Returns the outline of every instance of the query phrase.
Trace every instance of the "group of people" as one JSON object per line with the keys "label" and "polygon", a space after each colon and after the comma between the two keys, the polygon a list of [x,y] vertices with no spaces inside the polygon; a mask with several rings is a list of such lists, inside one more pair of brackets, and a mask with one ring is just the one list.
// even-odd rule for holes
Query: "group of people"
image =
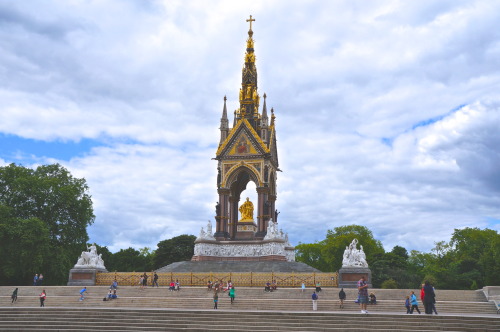
{"label": "group of people", "polygon": [[277,290],[277,284],[275,280],[274,279],[272,283],[271,283],[268,281],[265,285],[264,291],[268,292],[272,292],[276,290]]}
{"label": "group of people", "polygon": [[[437,315],[438,314],[435,305],[436,301],[435,300],[435,292],[432,286],[429,281],[425,281],[425,282],[422,286],[420,294],[420,298],[424,306],[425,314],[432,314],[433,312]],[[416,310],[419,314],[421,313],[418,307],[418,302],[417,297],[413,291],[407,297],[406,295],[405,306],[407,310],[406,314],[412,314]]]}
{"label": "group of people", "polygon": [[224,288],[224,284],[222,280],[217,280],[213,283],[210,281],[207,282],[207,287],[209,291],[213,291],[214,292],[213,299],[214,305],[214,309],[218,309],[219,295],[220,292],[224,292],[228,291],[228,295],[230,299],[231,304],[233,304],[235,300],[235,288],[231,281],[229,279]]}
{"label": "group of people", "polygon": [[[145,273],[139,276],[139,284],[141,289],[144,289],[146,286],[147,288],[148,276],[146,272],[145,271]],[[156,287],[159,287],[158,281],[159,277],[157,273],[155,271],[152,280],[151,285],[153,288],[156,284]]]}
{"label": "group of people", "polygon": [[180,291],[180,284],[178,280],[179,279],[176,279],[175,283],[172,279],[169,285],[169,290],[172,291]]}
{"label": "group of people", "polygon": [[35,274],[34,278],[33,279],[33,286],[41,286],[43,282],[44,278],[43,274]]}

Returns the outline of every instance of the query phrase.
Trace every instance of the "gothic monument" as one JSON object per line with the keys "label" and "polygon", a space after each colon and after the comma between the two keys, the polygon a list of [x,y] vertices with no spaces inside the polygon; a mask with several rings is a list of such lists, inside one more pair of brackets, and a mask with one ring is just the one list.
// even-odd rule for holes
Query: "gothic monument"
{"label": "gothic monument", "polygon": [[[289,244],[287,234],[278,228],[277,219],[279,213],[276,209],[277,194],[276,189],[277,174],[279,170],[274,109],[271,109],[269,118],[266,103],[266,93],[261,97],[258,91],[256,62],[252,25],[254,20],[250,15],[250,27],[246,44],[245,62],[242,71],[242,80],[239,92],[239,108],[235,110],[232,129],[229,125],[225,96],[220,126],[220,140],[216,155],[218,172],[217,181],[219,200],[216,206],[215,225],[215,232],[212,232],[212,225],[209,220],[205,231],[203,227],[195,243],[193,261],[260,261],[264,260],[279,261],[295,261],[294,248]],[[256,202],[251,202],[248,198],[240,197],[250,180],[255,183],[258,198]]]}

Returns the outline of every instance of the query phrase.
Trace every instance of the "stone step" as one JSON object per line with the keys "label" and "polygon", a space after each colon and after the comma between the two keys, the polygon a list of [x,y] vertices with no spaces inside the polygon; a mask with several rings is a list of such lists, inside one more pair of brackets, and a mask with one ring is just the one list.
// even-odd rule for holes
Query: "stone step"
{"label": "stone step", "polygon": [[[389,330],[412,331],[495,331],[500,330],[500,319],[479,317],[439,316],[412,317],[401,315],[381,315],[301,313],[245,312],[203,311],[127,310],[69,309],[51,309],[39,308],[30,310],[18,308],[11,309],[1,309],[0,330],[20,331],[22,326],[32,331],[58,330],[63,331],[100,330],[104,331],[133,330],[156,331],[168,330],[177,331],[204,330],[221,331],[302,331],[306,329],[312,331],[366,331],[366,326],[370,326],[370,331],[385,331]],[[7,319],[6,312],[12,317],[17,315],[16,319]]]}
{"label": "stone step", "polygon": [[[178,296],[190,296],[194,295],[203,296],[212,293],[203,287],[182,287],[181,291],[177,292],[170,292],[167,287],[153,288],[148,286],[144,289],[134,286],[121,286],[118,290],[118,294],[124,296],[153,296],[157,295],[173,297]],[[280,288],[276,291],[271,293],[264,292],[263,288],[251,287],[237,287],[236,292],[238,297],[267,298],[271,297],[278,298],[310,298],[311,294],[314,289],[309,288],[303,294],[300,289],[292,288]],[[436,290],[436,299],[439,301],[457,301],[488,302],[482,291],[452,290]],[[81,287],[71,286],[53,286],[41,287],[25,286],[19,288],[19,295],[24,296],[28,295],[37,296],[43,288],[49,296],[60,295],[74,295],[78,296]],[[401,290],[373,289],[369,292],[374,292],[377,296],[378,300],[404,300],[411,290]],[[335,288],[324,288],[319,297],[325,296],[334,299],[338,298],[339,289]],[[105,286],[88,286],[88,294],[107,294],[109,288]],[[10,296],[15,287],[0,286],[0,295],[5,295]],[[357,289],[345,289],[348,300],[353,300],[357,298]],[[418,299],[420,290],[415,289]]]}
{"label": "stone step", "polygon": [[[213,301],[211,297],[199,298],[178,297],[174,298],[154,297],[121,297],[117,299],[109,301],[102,301],[102,298],[97,298],[89,296],[83,301],[78,301],[78,296],[53,296],[47,298],[45,305],[48,307],[62,307],[78,305],[80,307],[147,307],[152,308],[159,307],[164,308],[209,309],[213,307]],[[297,299],[284,301],[281,299],[263,299],[237,298],[232,305],[228,297],[221,296],[219,299],[219,308],[225,308],[239,310],[265,310],[270,308],[274,310],[312,310],[312,302],[308,299]],[[465,311],[469,313],[486,313],[495,314],[496,310],[493,304],[486,302],[453,302],[437,302],[437,310],[442,313],[460,313]],[[359,306],[351,301],[346,302],[343,309],[339,309],[339,304],[338,300],[327,300],[323,299],[318,301],[318,309],[321,311],[359,311]],[[369,311],[401,312],[404,313],[406,310],[401,301],[381,301],[376,305],[368,305]],[[16,303],[12,305],[9,297],[0,297],[0,306],[22,306],[39,307],[39,301],[38,296],[20,297]],[[423,305],[418,305],[421,310],[423,310]]]}

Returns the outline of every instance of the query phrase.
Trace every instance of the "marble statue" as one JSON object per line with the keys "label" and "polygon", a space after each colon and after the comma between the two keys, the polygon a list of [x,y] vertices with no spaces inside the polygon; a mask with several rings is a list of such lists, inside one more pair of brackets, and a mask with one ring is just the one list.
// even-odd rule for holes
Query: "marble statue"
{"label": "marble statue", "polygon": [[104,262],[102,258],[102,254],[97,255],[97,249],[95,244],[90,245],[92,246],[87,246],[87,251],[83,251],[81,255],[78,259],[77,262],[74,267],[77,268],[94,268],[105,269]]}
{"label": "marble statue", "polygon": [[252,202],[248,200],[250,199],[247,197],[246,201],[240,206],[239,210],[241,214],[241,218],[240,221],[251,220],[253,221],[253,213],[254,207]]}
{"label": "marble statue", "polygon": [[363,249],[363,246],[360,246],[360,249],[357,249],[358,240],[354,238],[349,246],[347,246],[344,252],[342,264],[342,267],[369,267],[366,260],[366,256]]}
{"label": "marble statue", "polygon": [[212,226],[210,220],[207,222],[206,232],[203,227],[201,227],[199,235],[196,240],[215,240],[214,235],[213,237]]}

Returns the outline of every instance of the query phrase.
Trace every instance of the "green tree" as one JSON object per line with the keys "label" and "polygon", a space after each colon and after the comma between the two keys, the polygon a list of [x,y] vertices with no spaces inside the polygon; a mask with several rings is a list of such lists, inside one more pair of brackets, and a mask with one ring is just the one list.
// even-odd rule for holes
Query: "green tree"
{"label": "green tree", "polygon": [[477,286],[481,288],[486,285],[500,285],[500,235],[497,231],[489,229],[482,230],[478,228],[465,228],[463,229],[455,229],[449,244],[453,254],[454,262],[452,266],[456,274],[458,286],[461,288],[470,288],[473,281],[476,281]]}
{"label": "green tree", "polygon": [[122,249],[116,253],[112,254],[109,264],[105,262],[106,267],[109,271],[132,272],[147,272],[152,271],[151,260],[148,256],[144,256],[140,251],[130,247],[126,249]]}
{"label": "green tree", "polygon": [[321,271],[329,271],[329,265],[325,260],[323,254],[322,256],[322,251],[325,245],[323,240],[322,242],[310,243],[312,244],[300,243],[295,247],[296,253],[296,261],[304,263]]}
{"label": "green tree", "polygon": [[[47,232],[40,232],[39,237],[44,236],[43,240],[49,245],[49,251],[45,254],[42,265],[38,271],[26,271],[31,274],[42,272],[45,276],[45,281],[51,284],[62,284],[67,281],[68,271],[75,263],[84,246],[88,239],[87,228],[95,220],[91,199],[85,179],[74,178],[65,168],[58,164],[38,166],[35,170],[12,164],[0,168],[0,203],[10,209],[10,216],[18,221],[36,219],[43,223]],[[6,224],[7,220],[2,218],[0,224]]]}
{"label": "green tree", "polygon": [[0,284],[13,284],[17,285],[30,283],[33,277],[32,271],[41,271],[46,263],[46,258],[49,252],[49,244],[46,239],[48,238],[48,229],[42,221],[36,218],[23,219],[12,217],[9,208],[3,205],[0,205],[0,232],[0,262]]}
{"label": "green tree", "polygon": [[170,239],[164,240],[158,243],[158,248],[155,252],[153,260],[154,264],[154,269],[157,269],[175,262],[190,260],[194,253],[194,241],[196,240],[196,236],[192,235],[188,235],[184,234],[184,235],[177,236]]}

